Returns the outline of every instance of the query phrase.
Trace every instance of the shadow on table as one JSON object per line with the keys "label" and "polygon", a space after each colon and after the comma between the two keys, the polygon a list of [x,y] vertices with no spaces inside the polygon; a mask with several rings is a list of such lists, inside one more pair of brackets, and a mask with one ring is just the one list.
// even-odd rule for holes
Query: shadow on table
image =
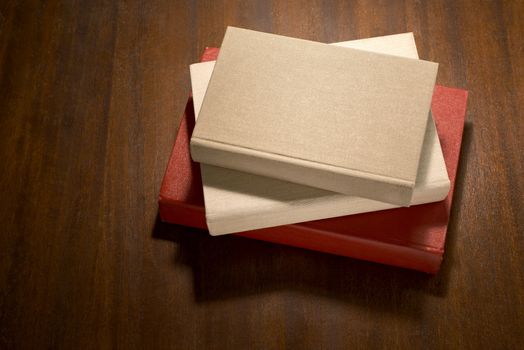
{"label": "shadow on table", "polygon": [[416,318],[421,315],[425,300],[428,296],[445,297],[455,254],[455,236],[462,198],[462,187],[472,133],[472,129],[468,124],[465,129],[461,159],[458,174],[454,202],[454,208],[449,227],[446,247],[447,251],[440,272],[435,276],[415,271],[285,246],[268,243],[230,235],[215,237],[211,237],[205,231],[164,223],[157,219],[153,233],[154,237],[175,242],[179,247],[174,263],[188,265],[193,269],[195,297],[197,302],[206,302],[279,291],[288,291],[322,296],[356,304],[382,312],[392,312],[412,318]]}

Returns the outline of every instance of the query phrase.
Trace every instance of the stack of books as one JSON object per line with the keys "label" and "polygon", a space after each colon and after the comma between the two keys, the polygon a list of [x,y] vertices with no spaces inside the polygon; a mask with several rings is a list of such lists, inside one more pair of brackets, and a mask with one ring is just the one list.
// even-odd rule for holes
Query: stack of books
{"label": "stack of books", "polygon": [[231,234],[434,273],[439,269],[442,259],[460,150],[468,91],[435,86],[438,64],[419,60],[413,34],[409,33],[331,44],[325,44],[237,28],[228,27],[221,48],[206,48],[201,62],[190,66],[192,93],[182,118],[160,192],[159,208],[162,221],[209,230],[210,235]]}

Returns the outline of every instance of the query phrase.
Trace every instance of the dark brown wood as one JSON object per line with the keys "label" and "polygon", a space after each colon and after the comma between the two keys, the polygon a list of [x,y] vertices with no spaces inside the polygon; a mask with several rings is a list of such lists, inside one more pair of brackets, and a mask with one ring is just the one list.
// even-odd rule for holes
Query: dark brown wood
{"label": "dark brown wood", "polygon": [[[291,1],[3,1],[0,9],[0,348],[213,348],[266,349],[407,348],[502,349],[523,348],[524,329],[524,1],[309,1],[300,3]],[[332,42],[411,31],[415,33],[421,58],[440,62],[439,84],[469,89],[468,118],[444,264],[441,273],[434,277],[396,268],[233,237],[212,238],[193,230],[162,224],[157,220],[157,195],[176,129],[190,89],[188,65],[198,60],[204,46],[218,46],[227,24],[326,42]]]}

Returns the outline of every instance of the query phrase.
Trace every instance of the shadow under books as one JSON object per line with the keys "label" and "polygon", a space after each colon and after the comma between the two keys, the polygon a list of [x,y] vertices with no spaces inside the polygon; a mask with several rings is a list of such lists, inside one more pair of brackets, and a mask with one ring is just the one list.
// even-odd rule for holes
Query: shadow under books
{"label": "shadow under books", "polygon": [[471,125],[466,124],[461,153],[461,160],[457,174],[455,196],[446,245],[446,251],[440,272],[435,276],[415,271],[337,256],[291,247],[258,241],[232,235],[212,237],[202,230],[164,223],[157,218],[152,237],[173,241],[179,246],[174,264],[185,264],[192,268],[196,302],[206,302],[279,291],[287,291],[317,295],[335,299],[383,312],[392,312],[411,318],[416,318],[423,314],[423,308],[428,295],[440,297],[446,296],[450,273],[454,261],[457,222],[462,200],[462,187],[472,133]]}

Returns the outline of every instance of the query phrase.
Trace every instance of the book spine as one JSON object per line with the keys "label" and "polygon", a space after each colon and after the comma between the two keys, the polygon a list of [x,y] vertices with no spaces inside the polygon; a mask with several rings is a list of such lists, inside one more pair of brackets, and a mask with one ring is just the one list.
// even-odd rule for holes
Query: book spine
{"label": "book spine", "polygon": [[[410,181],[357,171],[309,161],[248,149],[200,138],[193,136],[190,143],[192,159],[197,162],[218,166],[263,176],[272,177],[308,186],[316,187],[335,192],[377,200],[402,206],[410,206],[414,187],[414,183]],[[367,197],[369,193],[374,193],[374,198]]]}
{"label": "book spine", "polygon": [[[306,227],[299,225],[286,225],[277,227],[256,230],[233,234],[241,237],[296,247],[331,254],[365,260],[378,263],[406,268],[433,274],[438,272],[442,259],[443,251],[426,247],[416,247],[404,246],[353,236],[349,234],[344,235]],[[159,205],[161,221],[207,230],[204,208],[190,205],[179,202],[170,202],[161,198]]]}
{"label": "book spine", "polygon": [[426,247],[416,247],[402,246],[385,242],[380,242],[350,235],[344,235],[308,228],[298,225],[287,225],[271,230],[262,229],[236,234],[243,237],[302,248],[331,254],[353,258],[420,271],[432,274],[438,273],[442,260],[443,251],[430,249]]}
{"label": "book spine", "polygon": [[428,203],[437,202],[444,200],[448,196],[450,189],[450,180],[443,180],[441,181],[429,183],[424,186],[424,191],[415,191],[413,195],[412,201],[411,205],[419,205]]}
{"label": "book spine", "polygon": [[166,199],[161,196],[159,200],[159,209],[160,219],[164,222],[187,226],[202,229],[207,229],[205,217],[205,212],[204,208],[180,202],[173,202]]}

